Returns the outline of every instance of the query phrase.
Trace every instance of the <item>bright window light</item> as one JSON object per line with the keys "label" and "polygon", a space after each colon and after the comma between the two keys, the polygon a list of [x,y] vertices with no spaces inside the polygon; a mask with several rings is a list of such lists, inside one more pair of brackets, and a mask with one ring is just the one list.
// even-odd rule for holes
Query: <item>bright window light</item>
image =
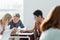
{"label": "bright window light", "polygon": [[23,20],[23,0],[0,0],[0,20],[2,18],[4,14],[9,13],[13,16],[15,13],[20,13],[22,22]]}

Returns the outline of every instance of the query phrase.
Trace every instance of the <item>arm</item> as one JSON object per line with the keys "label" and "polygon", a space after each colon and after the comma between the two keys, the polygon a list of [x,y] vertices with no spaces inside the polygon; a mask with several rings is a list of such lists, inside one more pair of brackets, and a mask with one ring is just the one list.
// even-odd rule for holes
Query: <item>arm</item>
{"label": "arm", "polygon": [[33,32],[35,28],[35,26],[33,29],[29,30],[22,30],[19,32]]}
{"label": "arm", "polygon": [[21,24],[19,24],[21,28],[24,28],[24,26],[21,20],[18,22]]}
{"label": "arm", "polygon": [[33,29],[29,30],[26,31],[33,32],[35,28],[35,27]]}
{"label": "arm", "polygon": [[35,25],[34,28],[29,30],[22,30],[19,32],[33,32],[35,28]]}

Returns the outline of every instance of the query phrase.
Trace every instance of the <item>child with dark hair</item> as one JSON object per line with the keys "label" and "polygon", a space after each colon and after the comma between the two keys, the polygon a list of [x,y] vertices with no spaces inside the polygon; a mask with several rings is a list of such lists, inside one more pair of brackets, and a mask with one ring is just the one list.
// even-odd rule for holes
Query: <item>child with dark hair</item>
{"label": "child with dark hair", "polygon": [[23,31],[22,29],[21,33],[22,31],[25,32],[34,32],[34,40],[38,40],[41,34],[40,29],[40,25],[44,19],[43,16],[43,14],[41,10],[37,10],[32,14],[34,15],[35,23],[34,28],[30,30],[25,30]]}

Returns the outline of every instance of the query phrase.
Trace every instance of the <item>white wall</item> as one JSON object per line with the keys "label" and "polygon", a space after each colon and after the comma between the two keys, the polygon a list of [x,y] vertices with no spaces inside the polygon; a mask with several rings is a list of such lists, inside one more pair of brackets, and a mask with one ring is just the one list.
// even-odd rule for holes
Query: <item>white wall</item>
{"label": "white wall", "polygon": [[52,7],[56,5],[60,4],[60,0],[24,0],[24,22],[27,27],[32,28],[32,27],[34,23],[33,14],[32,13],[37,9],[38,9],[42,10],[44,15],[42,16],[46,17]]}

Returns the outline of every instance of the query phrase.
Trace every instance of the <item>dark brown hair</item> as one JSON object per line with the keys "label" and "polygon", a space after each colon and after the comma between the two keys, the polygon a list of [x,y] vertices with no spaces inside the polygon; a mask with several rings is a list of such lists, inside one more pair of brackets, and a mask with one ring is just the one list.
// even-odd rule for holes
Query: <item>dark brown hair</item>
{"label": "dark brown hair", "polygon": [[[41,31],[45,31],[45,30],[48,30],[49,28],[57,28],[60,29],[60,6],[56,6],[52,11],[49,16],[46,18],[41,25],[41,27],[40,27]],[[50,17],[49,17],[50,16]]]}
{"label": "dark brown hair", "polygon": [[32,14],[38,17],[39,16],[41,16],[43,19],[43,14],[41,10],[37,10]]}

